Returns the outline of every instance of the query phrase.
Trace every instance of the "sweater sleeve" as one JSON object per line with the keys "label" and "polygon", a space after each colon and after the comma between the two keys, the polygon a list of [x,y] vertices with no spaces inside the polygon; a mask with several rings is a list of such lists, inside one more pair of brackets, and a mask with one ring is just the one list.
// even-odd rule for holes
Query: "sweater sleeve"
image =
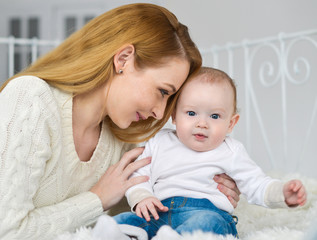
{"label": "sweater sleeve", "polygon": [[57,107],[47,84],[41,80],[28,77],[27,79],[12,80],[0,94],[0,200],[0,239],[50,239],[64,231],[71,231],[80,226],[89,224],[99,216],[102,212],[101,202],[97,196],[90,192],[85,192],[52,205],[45,206],[37,208],[33,201],[45,173],[49,172],[49,162],[52,161],[52,152],[55,142],[60,141],[58,138],[52,140],[52,136],[58,136],[58,134],[53,134],[54,131],[61,131],[58,128],[59,119],[56,117]]}

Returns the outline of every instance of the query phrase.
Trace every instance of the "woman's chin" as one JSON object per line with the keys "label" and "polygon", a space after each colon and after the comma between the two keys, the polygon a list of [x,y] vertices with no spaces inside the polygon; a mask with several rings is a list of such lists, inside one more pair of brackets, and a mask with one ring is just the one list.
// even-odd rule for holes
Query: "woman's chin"
{"label": "woman's chin", "polygon": [[120,123],[116,124],[118,123],[115,124],[121,129],[126,129],[133,123],[131,122],[122,122]]}

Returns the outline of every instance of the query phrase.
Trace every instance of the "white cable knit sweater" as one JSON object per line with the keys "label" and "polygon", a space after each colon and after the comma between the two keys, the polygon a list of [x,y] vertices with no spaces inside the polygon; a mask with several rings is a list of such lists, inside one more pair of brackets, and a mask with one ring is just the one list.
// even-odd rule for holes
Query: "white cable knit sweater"
{"label": "white cable knit sweater", "polygon": [[11,81],[0,94],[0,239],[51,239],[58,234],[64,231],[71,231],[81,226],[86,226],[94,222],[103,212],[102,206],[98,197],[89,191],[110,165],[118,161],[124,151],[128,150],[130,146],[121,142],[113,137],[105,124],[103,124],[99,142],[89,162],[80,162],[75,149],[72,131],[72,96],[48,85],[45,81],[33,76],[24,76]]}

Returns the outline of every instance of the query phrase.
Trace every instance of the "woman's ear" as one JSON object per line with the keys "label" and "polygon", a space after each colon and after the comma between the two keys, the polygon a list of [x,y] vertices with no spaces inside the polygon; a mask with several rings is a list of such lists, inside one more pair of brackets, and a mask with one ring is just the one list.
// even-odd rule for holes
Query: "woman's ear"
{"label": "woman's ear", "polygon": [[231,118],[228,130],[227,132],[228,134],[231,133],[234,127],[237,123],[240,117],[239,114],[234,114]]}
{"label": "woman's ear", "polygon": [[125,45],[118,50],[118,51],[114,56],[114,64],[116,73],[122,73],[127,64],[133,64],[132,66],[134,66],[134,58],[135,49],[133,45],[131,44],[127,44],[129,45]]}

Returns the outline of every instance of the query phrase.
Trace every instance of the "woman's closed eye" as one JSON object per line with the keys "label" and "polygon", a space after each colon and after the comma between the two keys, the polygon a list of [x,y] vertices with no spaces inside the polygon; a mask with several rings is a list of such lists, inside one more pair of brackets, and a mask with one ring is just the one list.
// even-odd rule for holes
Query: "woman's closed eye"
{"label": "woman's closed eye", "polygon": [[167,90],[163,89],[159,89],[160,92],[163,98],[167,95],[169,95],[169,92]]}

